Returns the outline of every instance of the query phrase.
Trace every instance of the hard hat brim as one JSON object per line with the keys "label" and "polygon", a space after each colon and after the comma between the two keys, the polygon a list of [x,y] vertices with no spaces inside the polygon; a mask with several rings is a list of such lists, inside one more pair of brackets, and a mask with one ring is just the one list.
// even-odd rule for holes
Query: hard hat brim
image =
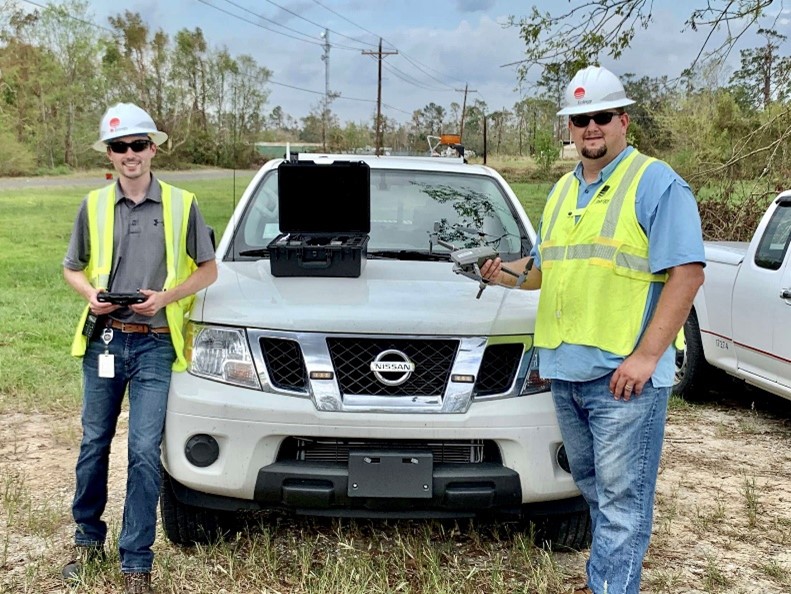
{"label": "hard hat brim", "polygon": [[635,101],[627,98],[622,98],[616,100],[592,103],[584,105],[569,106],[557,112],[558,116],[592,113],[627,106],[635,103]]}
{"label": "hard hat brim", "polygon": [[153,143],[159,146],[163,144],[167,141],[168,137],[167,133],[160,131],[152,132],[145,130],[136,131],[134,130],[125,130],[118,134],[105,140],[98,140],[91,146],[95,150],[104,153],[107,149],[107,143],[115,139],[128,136],[145,135],[149,137]]}

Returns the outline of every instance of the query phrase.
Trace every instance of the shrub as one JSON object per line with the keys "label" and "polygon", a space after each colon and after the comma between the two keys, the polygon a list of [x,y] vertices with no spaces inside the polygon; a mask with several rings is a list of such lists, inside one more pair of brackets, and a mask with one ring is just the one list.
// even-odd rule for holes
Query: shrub
{"label": "shrub", "polygon": [[559,158],[560,150],[558,143],[550,132],[542,130],[536,133],[532,142],[533,154],[540,176],[547,176],[550,172],[555,162]]}
{"label": "shrub", "polygon": [[0,176],[19,176],[30,175],[35,172],[36,164],[35,157],[29,149],[17,141],[13,134],[6,130],[0,130]]}

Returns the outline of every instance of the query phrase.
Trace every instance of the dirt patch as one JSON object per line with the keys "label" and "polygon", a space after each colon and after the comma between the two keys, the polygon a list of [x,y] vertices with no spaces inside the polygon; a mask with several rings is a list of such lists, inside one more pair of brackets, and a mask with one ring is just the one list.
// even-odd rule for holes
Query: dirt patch
{"label": "dirt patch", "polygon": [[[757,392],[747,392],[740,387],[737,401],[674,406],[669,416],[658,487],[653,540],[645,564],[643,591],[652,594],[720,592],[746,594],[791,592],[791,403]],[[20,583],[26,592],[67,592],[57,578],[59,568],[68,554],[73,529],[70,516],[74,466],[79,448],[80,431],[78,418],[22,413],[0,415],[0,535],[0,593],[21,592]],[[105,517],[116,531],[121,515],[125,476],[126,416],[122,415],[112,453],[110,500]],[[573,581],[583,579],[585,554],[554,554],[561,570]],[[89,591],[116,592],[117,582],[110,581],[105,588]],[[159,552],[171,546],[160,535],[156,547]],[[28,577],[33,566],[38,567],[40,579]]]}

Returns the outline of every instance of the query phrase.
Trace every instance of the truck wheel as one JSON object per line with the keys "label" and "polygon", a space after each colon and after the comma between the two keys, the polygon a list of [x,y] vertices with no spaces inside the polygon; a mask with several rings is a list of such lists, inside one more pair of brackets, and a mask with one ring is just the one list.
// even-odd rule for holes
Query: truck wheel
{"label": "truck wheel", "polygon": [[710,367],[704,356],[699,325],[695,312],[692,310],[684,326],[685,348],[676,351],[676,371],[673,389],[673,393],[685,399],[690,399],[696,396],[700,397],[706,389],[704,380],[706,375],[710,372]]}
{"label": "truck wheel", "polygon": [[590,547],[592,536],[592,529],[589,510],[585,510],[570,512],[564,514],[540,516],[530,516],[525,521],[525,528],[532,531],[536,545],[550,548],[554,550],[570,550],[579,551]]}
{"label": "truck wheel", "polygon": [[239,525],[235,514],[231,512],[206,509],[182,503],[177,498],[174,490],[172,477],[162,468],[162,480],[160,496],[160,511],[163,528],[167,538],[175,544],[185,546],[192,546],[196,544],[209,544],[236,534],[239,530]]}

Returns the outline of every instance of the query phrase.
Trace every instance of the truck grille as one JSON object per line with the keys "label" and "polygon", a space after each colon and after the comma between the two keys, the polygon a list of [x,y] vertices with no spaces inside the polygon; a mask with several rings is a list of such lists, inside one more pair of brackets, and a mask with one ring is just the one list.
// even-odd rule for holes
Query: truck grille
{"label": "truck grille", "polygon": [[396,450],[407,450],[428,451],[432,453],[434,463],[476,464],[485,462],[502,464],[499,448],[492,440],[467,440],[430,442],[409,440],[362,440],[296,437],[288,437],[282,443],[278,452],[277,461],[300,461],[318,463],[348,463],[349,451]]}
{"label": "truck grille", "polygon": [[[367,339],[361,338],[328,338],[327,343],[340,388],[342,394],[385,396],[442,396],[444,392],[458,347],[458,340],[404,340],[384,338]],[[370,369],[370,365],[379,354],[390,349],[401,351],[415,364],[415,370],[403,384],[396,386],[388,386],[379,382]]]}
{"label": "truck grille", "polygon": [[270,380],[274,386],[282,389],[306,391],[307,387],[307,376],[303,357],[298,341],[264,337],[260,339],[260,345]]}
{"label": "truck grille", "polygon": [[484,353],[474,390],[475,396],[483,396],[504,393],[511,387],[520,364],[524,351],[524,344],[502,344],[488,346]]}

